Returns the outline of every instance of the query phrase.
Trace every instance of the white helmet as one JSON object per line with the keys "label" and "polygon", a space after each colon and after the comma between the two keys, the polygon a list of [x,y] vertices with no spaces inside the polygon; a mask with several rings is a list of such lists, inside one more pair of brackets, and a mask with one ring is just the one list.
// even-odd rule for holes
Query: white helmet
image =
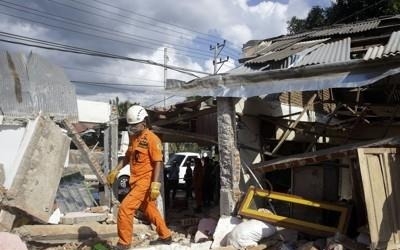
{"label": "white helmet", "polygon": [[132,105],[127,111],[126,115],[126,119],[128,124],[136,124],[142,122],[148,115],[147,111],[141,106],[137,105]]}

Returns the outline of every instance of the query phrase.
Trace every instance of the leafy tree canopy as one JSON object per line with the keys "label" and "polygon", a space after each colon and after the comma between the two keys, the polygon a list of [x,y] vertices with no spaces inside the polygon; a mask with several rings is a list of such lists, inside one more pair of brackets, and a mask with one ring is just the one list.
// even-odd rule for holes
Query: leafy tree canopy
{"label": "leafy tree canopy", "polygon": [[305,19],[300,19],[296,17],[292,17],[287,23],[288,24],[287,29],[289,34],[294,34],[303,32],[315,28],[341,23],[349,23],[387,15],[400,14],[400,0],[382,0],[378,1],[374,0],[336,0],[336,3],[332,3],[331,7],[323,8],[314,6],[310,11]]}

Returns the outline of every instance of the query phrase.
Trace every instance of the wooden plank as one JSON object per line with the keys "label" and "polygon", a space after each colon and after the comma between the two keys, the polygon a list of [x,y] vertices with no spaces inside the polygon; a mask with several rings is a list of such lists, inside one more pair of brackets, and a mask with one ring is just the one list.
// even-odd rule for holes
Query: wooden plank
{"label": "wooden plank", "polygon": [[397,214],[400,208],[400,194],[394,190],[399,190],[398,178],[400,178],[400,168],[399,149],[395,148],[368,148],[370,149],[359,148],[358,153],[366,206],[370,233],[371,237],[371,249],[382,248],[399,248],[400,244],[399,217]]}
{"label": "wooden plank", "polygon": [[77,147],[78,149],[82,151],[82,154],[98,179],[101,184],[106,185],[107,185],[107,181],[102,169],[101,165],[98,163],[96,158],[92,156],[90,149],[88,147],[79,134],[75,129],[71,122],[67,120],[63,120],[63,124],[67,130],[69,135],[74,143]]}

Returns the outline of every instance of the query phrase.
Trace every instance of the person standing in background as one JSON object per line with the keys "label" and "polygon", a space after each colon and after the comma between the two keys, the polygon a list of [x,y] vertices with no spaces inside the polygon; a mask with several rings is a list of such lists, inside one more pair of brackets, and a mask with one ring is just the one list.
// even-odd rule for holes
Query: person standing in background
{"label": "person standing in background", "polygon": [[186,169],[184,177],[185,184],[186,198],[187,200],[192,199],[193,199],[192,192],[192,188],[193,173],[191,165],[192,162],[190,161],[188,161],[186,167]]}
{"label": "person standing in background", "polygon": [[[179,172],[180,170],[178,165],[176,161],[175,160],[169,169],[168,167],[168,177],[169,187],[171,191],[172,189],[172,201],[173,203],[176,197],[176,193],[178,188],[179,182]],[[169,196],[169,193],[168,194]]]}
{"label": "person standing in background", "polygon": [[193,186],[195,195],[196,205],[195,212],[201,212],[203,204],[203,192],[204,174],[204,170],[203,165],[200,158],[195,158],[194,162],[193,179]]}

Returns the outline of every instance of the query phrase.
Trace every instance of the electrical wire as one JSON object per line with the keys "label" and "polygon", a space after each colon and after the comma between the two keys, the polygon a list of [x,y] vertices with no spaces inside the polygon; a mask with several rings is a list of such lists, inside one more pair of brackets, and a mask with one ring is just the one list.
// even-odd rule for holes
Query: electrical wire
{"label": "electrical wire", "polygon": [[[169,28],[168,26],[176,27],[182,30],[188,31],[188,32],[215,38],[214,40],[198,37],[199,40],[203,40],[208,43],[215,43],[221,40],[221,38],[217,36],[197,31],[188,27],[186,27],[170,23],[163,20],[158,19],[151,17],[138,13],[133,10],[129,9],[129,10],[121,8],[106,2],[98,0],[91,0],[93,1],[118,10],[119,13],[112,12],[89,4],[74,0],[69,0],[71,1],[79,3],[79,4],[87,6],[92,9],[96,9],[110,14],[110,13],[142,23],[153,26],[153,23],[145,22],[139,19],[135,19],[130,16],[121,15],[120,12],[125,12],[131,14],[129,15],[134,15],[142,17],[156,22],[165,25],[165,29],[169,30],[178,34],[185,35],[185,33],[177,30]],[[232,48],[228,47],[226,48],[233,51],[236,53],[240,53],[240,49]],[[226,41],[230,44],[234,44],[228,41]]]}
{"label": "electrical wire", "polygon": [[[150,38],[136,34],[132,34],[127,32],[117,31],[113,31],[108,28],[93,24],[81,21],[78,22],[71,18],[62,17],[45,12],[25,6],[17,4],[2,0],[0,0],[1,4],[0,2],[0,6],[1,6],[37,16],[52,20],[54,20],[68,24],[74,25],[78,27],[87,29],[92,31],[96,31],[104,33],[118,35],[118,37],[126,38],[135,41],[156,45],[157,46],[172,45],[175,47],[168,47],[180,51],[187,52],[189,53],[188,49],[194,52],[189,52],[198,55],[206,56],[206,58],[210,58],[211,54],[209,53],[201,53],[202,50],[185,46],[179,44],[173,43],[166,43],[159,40]],[[5,5],[4,3],[15,6],[22,8],[22,10],[17,8]],[[33,12],[43,13],[45,15],[38,14]],[[85,27],[85,25],[89,27]]]}
{"label": "electrical wire", "polygon": [[[149,50],[153,51],[156,50],[161,51],[164,49],[156,49],[156,47],[152,47],[146,46],[142,44],[139,44],[123,41],[102,36],[84,32],[71,29],[65,27],[61,27],[56,25],[53,25],[38,21],[33,20],[25,17],[17,16],[7,13],[1,12],[0,10],[0,14],[24,20],[35,23],[38,23],[47,26],[72,32],[94,37],[120,43],[125,44],[132,46],[139,47]],[[190,54],[175,52],[176,54],[181,55],[187,56],[204,60],[205,59],[209,59],[209,57],[201,56],[197,56]],[[175,50],[182,51],[182,49],[175,48]],[[160,46],[162,46],[161,43]]]}
{"label": "electrical wire", "polygon": [[[117,59],[135,62],[157,66],[164,67],[176,71],[190,75],[195,77],[199,76],[189,72],[193,72],[203,74],[210,75],[209,73],[195,70],[186,69],[181,67],[161,64],[150,60],[140,59],[128,57],[107,53],[91,50],[83,49],[85,48],[74,47],[66,45],[61,45],[58,43],[54,43],[54,47],[50,47],[53,43],[51,42],[40,40],[28,37],[21,36],[9,33],[4,32],[0,32],[0,35],[10,37],[10,36],[14,39],[26,41],[33,42],[37,41],[38,44],[31,44],[23,42],[13,41],[4,39],[0,39],[3,42],[34,47],[43,49],[54,50],[64,52],[94,56]],[[50,46],[45,46],[40,44],[45,44]]]}
{"label": "electrical wire", "polygon": [[169,96],[161,100],[156,102],[149,105],[146,105],[145,108],[149,108],[157,104],[172,98],[173,97],[175,97],[175,95],[170,95],[172,96]]}
{"label": "electrical wire", "polygon": [[158,80],[147,79],[141,78],[136,78],[138,77],[132,78],[133,77],[124,76],[113,74],[97,71],[78,68],[70,66],[67,66],[63,65],[62,67],[67,70],[79,71],[87,73],[87,72],[92,73],[104,75],[111,76],[133,80],[145,81],[159,83],[163,83],[162,81]]}

